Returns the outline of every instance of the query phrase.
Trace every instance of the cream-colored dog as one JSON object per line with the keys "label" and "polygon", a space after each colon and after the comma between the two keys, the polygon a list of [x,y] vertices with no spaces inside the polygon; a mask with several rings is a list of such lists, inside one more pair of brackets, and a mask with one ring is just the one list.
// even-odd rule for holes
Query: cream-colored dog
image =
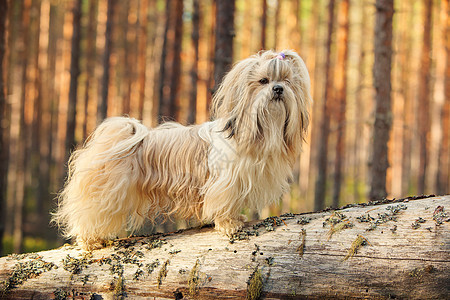
{"label": "cream-colored dog", "polygon": [[133,118],[117,117],[106,119],[93,133],[82,148],[74,152],[69,163],[68,180],[59,197],[59,206],[52,219],[63,229],[66,237],[75,237],[79,245],[86,249],[100,248],[105,240],[113,238],[126,230],[135,231],[142,226],[146,218],[153,220],[160,214],[166,215],[175,214],[183,218],[195,217],[204,222],[214,221],[216,229],[230,236],[242,227],[243,219],[240,213],[244,207],[259,209],[279,199],[282,194],[288,190],[288,181],[291,176],[293,164],[300,150],[302,141],[309,122],[309,109],[311,102],[309,77],[305,64],[295,52],[287,50],[281,52],[265,51],[237,63],[226,76],[214,96],[212,107],[212,116],[214,121],[188,127],[175,123],[167,123],[153,129],[149,129]]}

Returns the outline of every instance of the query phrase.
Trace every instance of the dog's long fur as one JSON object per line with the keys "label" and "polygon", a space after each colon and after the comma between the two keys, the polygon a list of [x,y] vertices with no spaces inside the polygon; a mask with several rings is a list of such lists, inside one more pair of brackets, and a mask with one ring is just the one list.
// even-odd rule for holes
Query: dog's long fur
{"label": "dog's long fur", "polygon": [[[311,101],[309,76],[303,61],[294,51],[284,50],[284,57],[273,51],[262,52],[236,64],[226,76],[213,98],[212,109],[213,121],[198,125],[186,127],[176,123],[167,123],[153,129],[149,129],[133,118],[117,117],[106,119],[93,133],[82,148],[74,152],[69,162],[69,171],[67,183],[59,196],[59,206],[52,219],[64,230],[65,237],[76,237],[78,243],[86,249],[100,248],[104,240],[113,238],[127,230],[134,231],[141,227],[146,218],[153,220],[160,214],[166,215],[175,214],[185,219],[194,216],[203,221],[214,221],[217,229],[229,235],[240,229],[243,223],[240,213],[244,207],[260,209],[276,200],[287,191],[293,165],[309,122],[309,108]],[[284,92],[280,95],[274,92],[274,85],[282,87]]]}

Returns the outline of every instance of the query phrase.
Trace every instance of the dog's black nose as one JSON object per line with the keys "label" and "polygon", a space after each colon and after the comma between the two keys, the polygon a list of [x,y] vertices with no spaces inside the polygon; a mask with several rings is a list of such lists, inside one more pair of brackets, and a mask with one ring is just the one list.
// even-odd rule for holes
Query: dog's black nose
{"label": "dog's black nose", "polygon": [[283,87],[280,85],[276,85],[274,87],[273,85],[273,90],[279,97],[283,92]]}

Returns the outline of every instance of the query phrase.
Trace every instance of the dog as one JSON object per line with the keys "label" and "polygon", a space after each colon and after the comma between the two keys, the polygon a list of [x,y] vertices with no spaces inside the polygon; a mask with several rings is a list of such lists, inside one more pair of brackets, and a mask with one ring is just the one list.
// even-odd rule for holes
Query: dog
{"label": "dog", "polygon": [[230,237],[242,228],[245,217],[240,214],[243,208],[259,210],[277,200],[288,190],[294,163],[300,151],[309,122],[309,111],[312,101],[310,93],[310,79],[305,64],[298,54],[291,50],[276,52],[268,49],[235,64],[225,76],[213,97],[211,108],[212,121],[200,125],[184,126],[170,121],[150,130],[138,121],[128,117],[110,117],[99,125],[81,148],[73,152],[69,160],[68,179],[58,197],[58,207],[53,216],[53,220],[61,229],[66,238],[74,238],[83,249],[90,250],[101,248],[108,239],[112,239],[124,233],[138,230],[147,218],[154,222],[158,215],[168,216],[173,214],[186,219],[196,216],[201,222],[214,222],[216,229]]}

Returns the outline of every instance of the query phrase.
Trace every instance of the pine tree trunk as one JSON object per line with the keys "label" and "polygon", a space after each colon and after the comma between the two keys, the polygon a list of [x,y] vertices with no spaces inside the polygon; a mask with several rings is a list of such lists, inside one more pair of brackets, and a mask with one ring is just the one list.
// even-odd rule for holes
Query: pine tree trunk
{"label": "pine tree trunk", "polygon": [[177,102],[180,78],[181,56],[182,17],[183,11],[183,1],[177,0],[168,0],[166,3],[166,22],[164,36],[164,40],[161,58],[160,85],[159,98],[159,121],[170,120],[177,120]]}
{"label": "pine tree trunk", "polygon": [[450,192],[450,16],[450,5],[449,0],[445,0],[442,5],[446,11],[444,25],[446,27],[444,30],[444,35],[446,58],[444,80],[444,103],[442,109],[442,136],[439,151],[439,159],[437,177],[437,184],[436,189],[438,194],[443,194],[446,192]]}
{"label": "pine tree trunk", "polygon": [[372,144],[371,179],[371,190],[369,196],[370,200],[378,200],[387,197],[386,184],[386,173],[389,165],[388,160],[388,151],[387,147],[392,123],[391,94],[391,68],[392,46],[392,22],[394,11],[393,0],[376,0],[376,7],[375,40],[374,44],[375,58],[373,69],[373,82],[376,94],[375,97],[376,104],[375,113],[375,120]]}
{"label": "pine tree trunk", "polygon": [[339,205],[340,196],[342,181],[342,167],[345,157],[345,140],[346,118],[345,114],[346,110],[347,86],[347,72],[348,50],[349,20],[349,0],[342,0],[340,4],[339,13],[340,21],[338,35],[338,50],[336,68],[336,101],[337,113],[337,136],[334,180],[333,197],[333,207],[338,207]]}
{"label": "pine tree trunk", "polygon": [[317,165],[318,172],[315,185],[315,191],[314,210],[320,210],[325,207],[326,181],[327,183],[328,144],[330,129],[331,104],[333,96],[333,80],[331,47],[334,28],[335,18],[334,8],[335,6],[335,0],[329,0],[328,11],[328,22],[327,31],[326,50],[325,73],[326,80],[324,97],[321,110],[322,110],[322,118],[320,128],[318,144]]}
{"label": "pine tree trunk", "polygon": [[[3,239],[5,227],[5,221],[6,215],[5,211],[6,205],[6,190],[7,184],[8,162],[9,143],[8,138],[9,124],[5,126],[0,127],[0,256],[3,256]],[[5,81],[3,76],[5,67],[4,61],[6,46],[5,48],[6,40],[6,22],[8,14],[8,0],[0,0],[0,120],[8,120],[7,111],[7,106],[5,92]]]}
{"label": "pine tree trunk", "polygon": [[89,3],[89,7],[86,43],[87,43],[86,50],[86,63],[85,67],[86,71],[85,90],[84,99],[84,120],[82,128],[83,140],[85,140],[88,136],[88,123],[90,118],[89,115],[90,98],[91,92],[92,87],[91,82],[95,80],[95,73],[96,51],[96,46],[95,44],[97,23],[96,19],[98,14],[97,13],[98,4],[97,0],[90,0]]}
{"label": "pine tree trunk", "polygon": [[81,29],[81,12],[82,0],[78,0],[74,3],[73,10],[73,27],[71,47],[70,81],[68,110],[67,113],[67,121],[65,145],[65,151],[66,155],[64,161],[67,162],[72,151],[75,147],[76,110],[78,90],[78,78],[80,74],[80,68],[79,64],[80,58]]}
{"label": "pine tree trunk", "polygon": [[418,123],[419,147],[420,151],[419,164],[418,193],[422,195],[425,191],[429,150],[430,118],[430,94],[431,84],[430,80],[431,74],[431,55],[432,47],[431,38],[432,20],[433,0],[423,0],[424,24],[423,29],[423,39],[421,57],[421,64],[419,74],[418,102],[418,109],[417,113]]}
{"label": "pine tree trunk", "polygon": [[197,99],[197,94],[198,72],[199,49],[200,13],[200,5],[199,0],[194,0],[193,3],[192,28],[192,33],[191,37],[192,43],[192,47],[194,52],[194,56],[191,71],[191,87],[187,120],[188,124],[194,124],[196,121],[196,117],[197,109],[196,111]]}
{"label": "pine tree trunk", "polygon": [[266,48],[266,36],[267,18],[267,0],[262,0],[262,6],[261,25],[261,31],[260,44],[261,42],[260,50],[265,50]]}
{"label": "pine tree trunk", "polygon": [[235,0],[216,0],[216,25],[215,56],[214,60],[215,64],[214,69],[214,77],[215,85],[213,91],[216,91],[225,73],[231,68],[233,53],[233,39],[235,35],[234,30],[234,22]]}
{"label": "pine tree trunk", "polygon": [[102,90],[101,95],[101,99],[99,99],[97,115],[97,123],[101,123],[107,116],[108,108],[108,95],[110,76],[110,58],[111,54],[112,42],[113,34],[112,36],[113,26],[113,21],[115,10],[116,0],[108,0],[107,11],[106,27],[105,36],[105,44],[103,58],[103,74],[101,84],[101,88]]}

